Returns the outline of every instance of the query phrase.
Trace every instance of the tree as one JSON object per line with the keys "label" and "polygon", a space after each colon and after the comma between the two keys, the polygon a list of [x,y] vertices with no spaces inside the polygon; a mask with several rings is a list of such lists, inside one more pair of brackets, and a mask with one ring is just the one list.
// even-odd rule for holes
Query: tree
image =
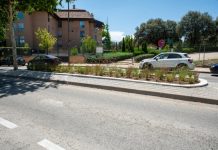
{"label": "tree", "polygon": [[[16,46],[15,36],[13,27],[13,23],[16,18],[16,15],[18,10],[24,12],[24,13],[28,12],[37,11],[47,11],[52,13],[56,8],[56,6],[62,2],[62,0],[58,1],[60,0],[1,0],[0,2],[0,6],[4,6],[4,8],[7,8],[8,14],[9,15],[4,16],[4,20],[6,20],[8,25],[8,27],[10,34],[10,38],[12,45],[13,56],[13,60],[14,70],[17,70],[18,68],[16,58],[17,55]],[[5,7],[6,6],[8,7]]]}
{"label": "tree", "polygon": [[6,16],[10,15],[8,13],[8,7],[7,0],[2,0],[0,3],[0,15],[1,13],[0,18],[0,40],[4,40],[6,37],[7,26],[8,22],[8,17]]}
{"label": "tree", "polygon": [[195,11],[189,11],[181,20],[179,23],[178,28],[178,32],[180,36],[181,37],[185,37],[185,42],[186,42],[191,46],[195,46],[199,45],[203,41],[210,41],[210,40],[212,37],[213,33],[215,33],[215,25],[213,21],[211,16],[207,13],[202,13]]}
{"label": "tree", "polygon": [[125,46],[125,50],[128,50],[130,52],[134,52],[134,41],[132,37],[133,36],[127,36],[129,35],[125,36],[124,40]]}
{"label": "tree", "polygon": [[102,42],[104,46],[107,50],[110,50],[111,48],[111,37],[109,31],[109,26],[107,23],[104,27],[102,34],[103,40]]}
{"label": "tree", "polygon": [[125,40],[123,36],[122,43],[122,52],[125,52],[126,51]]}
{"label": "tree", "polygon": [[39,45],[40,49],[45,50],[46,50],[47,55],[48,53],[48,52],[55,44],[57,40],[52,34],[48,32],[46,28],[38,28],[36,32],[35,33],[36,37],[39,42]]}
{"label": "tree", "polygon": [[137,41],[136,42],[138,43],[138,47],[143,43],[146,41],[147,43],[154,44],[158,46],[158,40],[163,39],[166,41],[169,41],[169,39],[173,40],[178,41],[178,36],[176,32],[176,29],[177,23],[174,21],[169,20],[165,21],[161,20],[163,19],[158,18],[156,19],[150,19],[145,23],[143,23],[139,26],[141,27],[136,27],[136,31],[134,35],[135,35]]}
{"label": "tree", "polygon": [[147,43],[145,42],[143,42],[142,45],[142,50],[144,53],[148,53],[147,47]]}
{"label": "tree", "polygon": [[89,36],[85,38],[84,38],[82,42],[82,46],[81,47],[83,52],[90,53],[95,53],[96,52],[96,48],[97,42]]}

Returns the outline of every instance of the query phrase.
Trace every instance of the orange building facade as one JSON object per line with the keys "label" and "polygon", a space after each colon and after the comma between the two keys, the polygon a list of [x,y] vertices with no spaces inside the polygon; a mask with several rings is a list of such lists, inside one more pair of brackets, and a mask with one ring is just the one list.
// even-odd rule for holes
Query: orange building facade
{"label": "orange building facade", "polygon": [[[57,38],[57,41],[55,45],[48,53],[60,56],[66,56],[68,53],[68,48],[73,48],[75,47],[79,49],[83,38],[89,36],[96,40],[97,44],[100,45],[102,44],[102,37],[101,33],[104,24],[100,21],[96,20],[92,14],[85,10],[79,9],[71,9],[69,12],[69,33],[68,30],[68,10],[60,10],[52,14],[45,12],[34,12],[30,14],[24,14],[21,12],[18,13],[18,19],[14,25],[15,35],[16,39],[16,43],[18,47],[22,47],[26,42],[33,51],[39,51],[38,42],[36,38],[35,33],[38,28],[46,28],[53,36]],[[10,45],[10,41],[7,39],[7,45]],[[68,40],[68,32],[69,34],[69,43]]]}

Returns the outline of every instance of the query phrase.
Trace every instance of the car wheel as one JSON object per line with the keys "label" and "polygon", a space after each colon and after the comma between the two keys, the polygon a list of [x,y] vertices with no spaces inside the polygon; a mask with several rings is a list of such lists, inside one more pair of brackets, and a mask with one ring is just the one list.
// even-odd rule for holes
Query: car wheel
{"label": "car wheel", "polygon": [[185,64],[179,64],[178,63],[177,68],[182,69],[187,69],[189,67]]}
{"label": "car wheel", "polygon": [[146,63],[143,65],[143,69],[152,69],[153,68],[152,64]]}

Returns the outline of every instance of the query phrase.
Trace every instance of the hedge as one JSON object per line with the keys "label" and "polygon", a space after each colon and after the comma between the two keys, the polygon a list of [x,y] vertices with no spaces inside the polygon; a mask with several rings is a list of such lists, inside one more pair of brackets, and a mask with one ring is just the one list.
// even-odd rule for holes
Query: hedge
{"label": "hedge", "polygon": [[122,52],[113,52],[111,53],[104,53],[102,56],[98,55],[92,55],[87,57],[86,60],[87,63],[109,63],[118,61],[130,58],[134,55],[132,53]]}

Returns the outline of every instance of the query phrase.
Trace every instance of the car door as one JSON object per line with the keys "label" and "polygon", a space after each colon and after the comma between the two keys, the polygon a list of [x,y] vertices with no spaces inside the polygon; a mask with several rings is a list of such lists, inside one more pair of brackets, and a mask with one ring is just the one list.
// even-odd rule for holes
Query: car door
{"label": "car door", "polygon": [[167,63],[169,67],[169,68],[173,68],[177,67],[178,64],[181,58],[182,58],[181,55],[177,54],[170,54],[168,55],[168,59]]}
{"label": "car door", "polygon": [[168,55],[167,53],[162,53],[164,54],[160,54],[157,56],[155,58],[156,62],[155,60],[152,65],[153,65],[154,68],[166,68],[167,67],[166,63]]}

